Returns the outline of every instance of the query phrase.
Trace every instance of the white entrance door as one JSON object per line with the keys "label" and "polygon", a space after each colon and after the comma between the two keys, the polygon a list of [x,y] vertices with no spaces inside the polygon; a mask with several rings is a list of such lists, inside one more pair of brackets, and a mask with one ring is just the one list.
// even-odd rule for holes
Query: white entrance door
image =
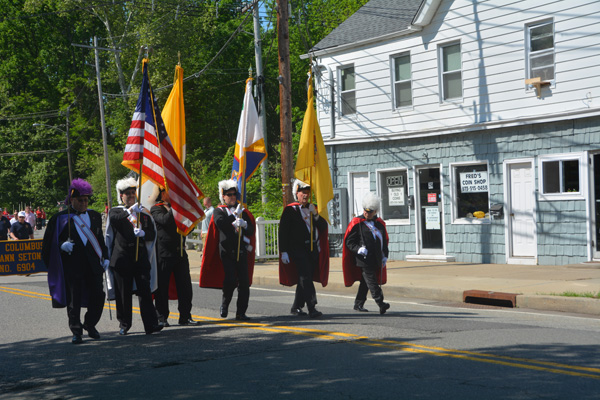
{"label": "white entrance door", "polygon": [[518,258],[527,258],[536,256],[535,224],[534,215],[534,176],[532,163],[525,162],[521,163],[508,164],[507,172],[510,180],[509,187],[510,189],[507,220],[509,233],[510,247],[509,257]]}
{"label": "white entrance door", "polygon": [[370,191],[370,184],[369,179],[368,172],[354,172],[350,173],[351,191],[352,196],[351,201],[351,205],[350,209],[351,213],[351,218],[356,217],[354,216],[362,215],[363,211],[362,206],[362,200],[365,195]]}
{"label": "white entrance door", "polygon": [[591,223],[592,235],[591,235],[593,246],[593,251],[592,256],[594,260],[600,260],[600,154],[594,154],[590,159],[591,164],[590,169],[592,172],[592,186],[591,190],[592,206],[592,214]]}

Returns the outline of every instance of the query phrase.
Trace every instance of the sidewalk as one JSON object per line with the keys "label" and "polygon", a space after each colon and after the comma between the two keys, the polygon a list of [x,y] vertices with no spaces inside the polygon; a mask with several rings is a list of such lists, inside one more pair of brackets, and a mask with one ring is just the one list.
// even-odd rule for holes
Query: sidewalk
{"label": "sidewalk", "polygon": [[[600,294],[600,263],[589,263],[559,266],[539,266],[496,264],[478,264],[388,261],[388,281],[384,288],[384,293],[387,298],[401,297],[454,302],[463,302],[463,293],[468,290],[476,290],[517,294],[516,306],[520,308],[600,315],[600,299],[558,296],[566,292]],[[278,273],[278,264],[276,260],[255,263],[253,284],[257,286],[280,287]],[[330,266],[329,285],[324,289],[317,283],[317,291],[326,291],[356,295],[357,285],[347,289],[343,283],[341,258],[330,258]],[[198,282],[201,259],[199,251],[189,251],[192,281]]]}

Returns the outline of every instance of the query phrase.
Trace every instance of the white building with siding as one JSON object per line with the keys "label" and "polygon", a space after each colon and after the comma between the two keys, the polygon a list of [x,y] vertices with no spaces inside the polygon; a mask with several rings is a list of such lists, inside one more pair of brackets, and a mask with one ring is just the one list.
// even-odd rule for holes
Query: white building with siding
{"label": "white building with siding", "polygon": [[415,0],[371,0],[310,51],[317,75],[317,114],[328,152],[335,190],[339,200],[332,205],[332,243],[339,243],[348,217],[361,213],[361,197],[368,191],[377,192],[383,200],[380,215],[386,222],[390,236],[391,259],[538,264],[565,264],[600,260],[600,66],[600,2],[589,0],[523,0],[519,1]]}

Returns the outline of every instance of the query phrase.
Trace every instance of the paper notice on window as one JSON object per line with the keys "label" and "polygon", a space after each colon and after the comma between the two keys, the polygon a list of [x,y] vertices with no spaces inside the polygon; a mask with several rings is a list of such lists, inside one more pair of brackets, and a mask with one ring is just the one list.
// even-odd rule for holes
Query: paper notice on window
{"label": "paper notice on window", "polygon": [[440,212],[438,207],[425,207],[425,220],[426,230],[440,230]]}
{"label": "paper notice on window", "polygon": [[477,171],[479,172],[460,173],[460,179],[461,193],[467,193],[488,192],[488,175],[487,171]]}
{"label": "paper notice on window", "polygon": [[404,187],[389,187],[388,190],[389,206],[404,206],[405,204],[405,196]]}

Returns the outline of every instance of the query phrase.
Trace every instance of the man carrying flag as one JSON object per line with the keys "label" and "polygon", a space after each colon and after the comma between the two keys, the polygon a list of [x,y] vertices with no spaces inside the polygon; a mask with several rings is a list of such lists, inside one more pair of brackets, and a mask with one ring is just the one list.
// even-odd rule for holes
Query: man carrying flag
{"label": "man carrying flag", "polygon": [[236,141],[232,171],[232,179],[219,182],[219,194],[222,205],[214,210],[203,252],[200,280],[200,287],[223,287],[223,296],[220,314],[223,319],[228,316],[228,309],[234,289],[238,286],[238,298],[236,320],[249,320],[245,313],[248,305],[249,293],[254,263],[255,222],[251,213],[244,208],[247,202],[246,195],[246,184],[262,162],[267,156],[264,140],[259,124],[258,114],[252,95],[252,78],[246,80],[244,101]]}
{"label": "man carrying flag", "polygon": [[[280,261],[279,265],[280,283],[289,286],[298,284],[295,300],[290,313],[303,316],[302,306],[306,303],[310,317],[317,317],[322,314],[315,309],[316,297],[313,281],[320,282],[325,287],[328,281],[329,265],[328,219],[327,204],[334,197],[327,158],[314,106],[313,84],[311,72],[309,83],[307,108],[303,123],[295,172],[296,180],[292,189],[297,203],[291,203],[284,209],[280,222]],[[318,210],[311,201],[313,193],[317,201]]]}

